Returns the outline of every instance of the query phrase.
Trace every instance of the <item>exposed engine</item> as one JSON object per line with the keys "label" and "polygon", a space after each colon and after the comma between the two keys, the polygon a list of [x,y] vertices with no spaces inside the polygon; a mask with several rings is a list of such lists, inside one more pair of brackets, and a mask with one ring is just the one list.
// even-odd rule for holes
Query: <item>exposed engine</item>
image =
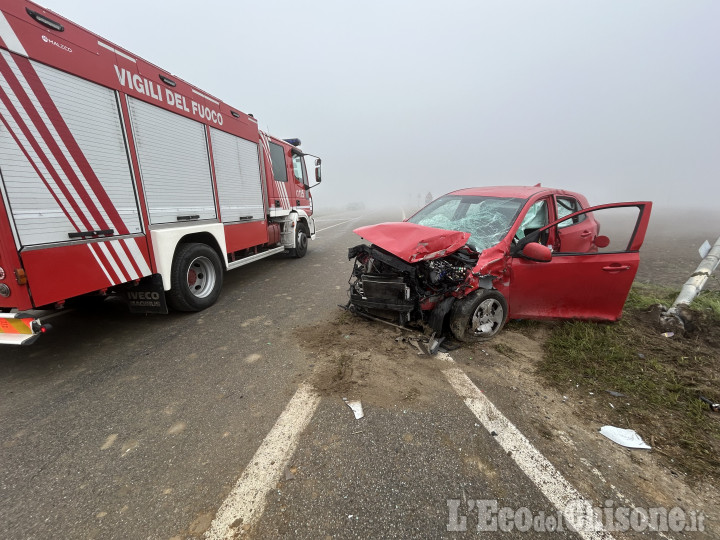
{"label": "exposed engine", "polygon": [[468,248],[464,248],[444,257],[415,263],[408,263],[378,247],[361,244],[349,249],[348,259],[356,258],[350,279],[349,306],[357,311],[402,325],[412,321],[424,321],[440,332],[444,316],[449,311],[455,296],[462,297],[465,289],[470,287],[466,282],[478,260],[478,254]]}

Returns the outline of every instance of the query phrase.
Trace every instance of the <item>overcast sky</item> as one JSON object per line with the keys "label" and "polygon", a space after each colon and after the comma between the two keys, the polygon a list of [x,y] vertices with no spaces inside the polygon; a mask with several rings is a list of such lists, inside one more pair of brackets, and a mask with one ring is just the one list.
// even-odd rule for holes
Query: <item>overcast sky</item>
{"label": "overcast sky", "polygon": [[331,206],[352,201],[407,201],[429,191],[435,196],[459,188],[483,185],[541,183],[585,193],[593,204],[623,200],[654,200],[657,205],[710,206],[720,200],[720,4],[717,0],[429,1],[214,1],[124,1],[44,0],[40,3],[246,112],[255,114],[262,128],[279,137],[301,137],[305,151],[323,156],[324,183],[314,191],[317,205]]}

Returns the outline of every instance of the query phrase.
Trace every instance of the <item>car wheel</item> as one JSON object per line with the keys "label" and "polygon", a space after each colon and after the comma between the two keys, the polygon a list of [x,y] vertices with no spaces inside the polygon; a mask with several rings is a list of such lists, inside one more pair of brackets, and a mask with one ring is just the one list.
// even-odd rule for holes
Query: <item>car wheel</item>
{"label": "car wheel", "polygon": [[220,259],[216,252],[208,245],[197,243],[179,244],[174,257],[171,272],[171,290],[166,293],[168,305],[179,311],[200,311],[214,304],[220,293],[223,281],[223,270]]}
{"label": "car wheel", "polygon": [[295,249],[291,250],[292,255],[297,258],[301,258],[305,256],[307,252],[308,246],[309,235],[309,231],[307,227],[304,223],[298,222],[296,226]]}
{"label": "car wheel", "polygon": [[454,303],[450,318],[450,328],[454,337],[463,342],[480,342],[491,338],[501,330],[506,321],[508,312],[507,303],[502,294],[497,291],[482,289]]}

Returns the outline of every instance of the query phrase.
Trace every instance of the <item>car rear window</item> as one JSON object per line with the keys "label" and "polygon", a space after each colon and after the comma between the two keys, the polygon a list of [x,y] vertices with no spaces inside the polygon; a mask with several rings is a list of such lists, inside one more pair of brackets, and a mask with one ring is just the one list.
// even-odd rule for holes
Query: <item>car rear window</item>
{"label": "car rear window", "polygon": [[[582,210],[582,207],[576,199],[569,197],[557,197],[557,218],[560,219],[575,212]],[[577,224],[585,219],[585,214],[576,217],[571,220],[567,220],[560,223],[557,227],[561,228]]]}

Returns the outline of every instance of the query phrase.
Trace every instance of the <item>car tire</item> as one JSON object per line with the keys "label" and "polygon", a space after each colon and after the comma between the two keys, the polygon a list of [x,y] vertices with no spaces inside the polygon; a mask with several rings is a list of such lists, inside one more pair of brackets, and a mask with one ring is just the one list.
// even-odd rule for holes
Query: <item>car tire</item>
{"label": "car tire", "polygon": [[450,317],[450,329],[455,338],[462,342],[479,342],[487,340],[496,335],[502,328],[507,320],[508,312],[507,302],[502,294],[495,290],[489,290],[481,289],[462,299],[455,302]]}
{"label": "car tire", "polygon": [[223,282],[223,270],[219,256],[209,245],[198,243],[186,243],[178,246],[174,256],[171,272],[171,289],[166,294],[168,304],[177,311],[195,312],[200,311],[214,304],[219,296]]}
{"label": "car tire", "polygon": [[291,250],[291,255],[297,258],[301,258],[305,256],[308,250],[309,232],[307,225],[298,221],[296,225],[295,240],[295,248]]}

